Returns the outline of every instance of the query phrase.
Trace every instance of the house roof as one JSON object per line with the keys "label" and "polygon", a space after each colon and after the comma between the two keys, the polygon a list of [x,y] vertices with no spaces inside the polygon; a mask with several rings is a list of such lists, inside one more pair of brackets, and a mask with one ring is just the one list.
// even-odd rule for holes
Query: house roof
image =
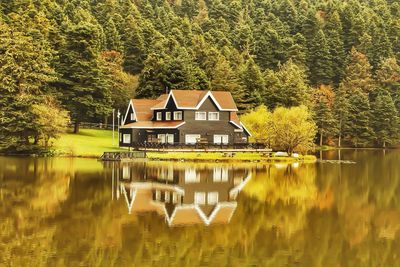
{"label": "house roof", "polygon": [[224,91],[216,91],[194,90],[171,90],[169,96],[152,107],[153,110],[158,109],[164,109],[166,106],[170,98],[172,98],[179,109],[198,109],[205,99],[209,97],[214,101],[217,107],[221,110],[234,111],[238,110],[233,98],[230,92]]}
{"label": "house roof", "polygon": [[230,122],[231,122],[236,126],[239,128],[243,128],[240,125],[240,120],[236,112],[230,112]]}
{"label": "house roof", "polygon": [[183,121],[139,121],[131,123],[122,126],[119,128],[128,128],[143,129],[151,129],[166,128],[175,129],[181,126],[186,123]]}
{"label": "house roof", "polygon": [[131,102],[134,108],[137,122],[138,121],[149,121],[152,119],[153,113],[151,109],[151,107],[152,107],[160,102],[160,100],[137,99],[131,99]]}

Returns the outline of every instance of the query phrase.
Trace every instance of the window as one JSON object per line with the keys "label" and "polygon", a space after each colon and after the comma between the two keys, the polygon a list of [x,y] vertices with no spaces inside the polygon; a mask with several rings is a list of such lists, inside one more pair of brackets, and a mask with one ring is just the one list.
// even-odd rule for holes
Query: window
{"label": "window", "polygon": [[214,135],[214,144],[228,144],[229,140],[229,136],[227,135]]}
{"label": "window", "polygon": [[171,120],[171,112],[166,112],[166,120]]}
{"label": "window", "polygon": [[174,144],[174,134],[166,134],[166,143],[170,144]]}
{"label": "window", "polygon": [[219,119],[219,112],[209,112],[208,115],[208,120],[213,121],[218,121]]}
{"label": "window", "polygon": [[204,205],[205,203],[205,192],[195,192],[194,197],[194,202],[195,204]]}
{"label": "window", "polygon": [[123,166],[122,174],[122,178],[125,179],[129,179],[130,177],[130,170],[129,166]]}
{"label": "window", "polygon": [[123,134],[123,143],[128,144],[132,143],[131,142],[131,135],[129,134]]}
{"label": "window", "polygon": [[224,182],[228,181],[228,169],[226,168],[219,167],[215,167],[213,171],[213,181],[216,182]]}
{"label": "window", "polygon": [[135,114],[132,112],[130,115],[130,119],[133,120],[135,120]]}
{"label": "window", "polygon": [[167,191],[165,193],[165,203],[169,203],[170,201],[170,193],[171,192]]}
{"label": "window", "polygon": [[218,203],[218,192],[209,192],[207,196],[207,204],[212,205],[214,205]]}
{"label": "window", "polygon": [[182,111],[176,111],[173,113],[174,119],[175,120],[182,120]]}
{"label": "window", "polygon": [[206,120],[206,112],[195,112],[195,120]]}
{"label": "window", "polygon": [[188,144],[196,144],[198,139],[202,138],[201,137],[201,135],[197,134],[186,134],[185,137],[185,143]]}
{"label": "window", "polygon": [[186,168],[185,171],[185,183],[196,183],[200,182],[200,177],[199,175],[194,168]]}
{"label": "window", "polygon": [[158,143],[165,144],[166,142],[166,135],[164,134],[159,134],[157,135],[158,141]]}
{"label": "window", "polygon": [[161,191],[160,190],[156,190],[155,195],[155,199],[158,201],[162,200],[161,199]]}
{"label": "window", "polygon": [[157,112],[156,115],[156,120],[158,121],[162,120],[162,112]]}
{"label": "window", "polygon": [[174,204],[178,203],[178,194],[175,192],[174,191],[172,197],[172,201]]}

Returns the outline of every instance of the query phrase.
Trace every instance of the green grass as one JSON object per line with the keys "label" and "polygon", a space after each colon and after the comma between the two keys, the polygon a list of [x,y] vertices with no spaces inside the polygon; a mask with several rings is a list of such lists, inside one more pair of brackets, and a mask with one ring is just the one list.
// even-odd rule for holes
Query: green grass
{"label": "green grass", "polygon": [[61,135],[61,137],[53,142],[53,148],[56,154],[64,156],[87,157],[99,157],[106,151],[119,151],[123,149],[118,148],[118,136],[116,131],[115,134],[115,146],[112,145],[112,131],[108,130],[86,129],[80,129],[80,131],[78,134],[68,133]]}
{"label": "green grass", "polygon": [[241,152],[235,153],[234,157],[228,157],[224,156],[224,153],[216,152],[159,152],[147,152],[147,156],[149,159],[166,160],[178,160],[211,161],[216,161],[214,160],[223,161],[254,161],[277,162],[294,162],[298,161],[307,162],[316,162],[316,157],[312,155],[299,156],[299,158],[287,157],[262,156],[262,153],[251,153]]}

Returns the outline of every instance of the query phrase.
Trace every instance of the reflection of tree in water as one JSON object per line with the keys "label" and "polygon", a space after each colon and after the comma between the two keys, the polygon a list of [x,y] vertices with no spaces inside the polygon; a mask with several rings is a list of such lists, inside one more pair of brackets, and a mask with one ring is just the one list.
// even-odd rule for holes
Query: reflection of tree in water
{"label": "reflection of tree in water", "polygon": [[0,261],[0,265],[23,266],[43,266],[55,250],[52,245],[53,235],[57,226],[48,223],[59,210],[61,203],[67,199],[70,179],[69,173],[53,173],[47,161],[35,159],[36,160],[23,161],[7,159],[7,163],[0,161],[1,184],[0,205],[0,248],[1,254]]}

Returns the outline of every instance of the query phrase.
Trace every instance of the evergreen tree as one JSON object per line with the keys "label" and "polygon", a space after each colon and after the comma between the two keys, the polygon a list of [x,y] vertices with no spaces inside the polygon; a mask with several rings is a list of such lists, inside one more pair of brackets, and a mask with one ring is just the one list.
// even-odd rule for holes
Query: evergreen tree
{"label": "evergreen tree", "polygon": [[100,47],[99,37],[100,33],[95,25],[89,23],[81,22],[76,25],[70,25],[67,30],[67,42],[60,57],[60,65],[58,69],[62,76],[61,81],[56,84],[60,95],[60,99],[69,111],[72,119],[75,123],[75,133],[79,132],[79,125],[81,121],[99,118],[110,113],[111,107],[111,100],[109,84],[109,79],[105,74],[104,66],[101,64],[99,51]]}
{"label": "evergreen tree", "polygon": [[374,135],[370,120],[371,116],[371,111],[368,96],[364,93],[360,91],[355,91],[349,95],[348,124],[349,122],[346,132],[346,140],[350,141],[355,147],[364,146],[368,145],[374,138]]}
{"label": "evergreen tree", "polygon": [[337,132],[337,123],[333,111],[333,106],[334,94],[332,90],[329,86],[321,86],[316,92],[314,96],[314,119],[317,125],[318,129],[319,138],[320,146],[322,146],[324,142],[324,138],[334,136]]}
{"label": "evergreen tree", "polygon": [[45,49],[45,47],[37,46],[31,37],[25,32],[21,32],[14,28],[12,28],[0,19],[0,93],[0,150],[4,149],[17,150],[30,150],[31,139],[38,135],[41,128],[38,124],[32,111],[32,106],[40,102],[48,83],[55,80],[54,71],[50,66],[50,61],[49,54]]}
{"label": "evergreen tree", "polygon": [[275,72],[271,70],[266,70],[265,77],[266,88],[263,94],[264,102],[268,108],[273,109],[278,106],[289,107],[303,105],[309,106],[310,96],[310,88],[307,84],[307,80],[305,72],[302,68],[294,64],[292,60],[290,60],[279,67],[279,69]]}
{"label": "evergreen tree", "polygon": [[363,93],[368,94],[373,91],[375,86],[371,71],[372,69],[366,56],[358,51],[354,48],[351,50],[350,61],[345,72],[345,76],[342,82],[342,86],[349,92],[352,93],[356,91],[359,91]]}
{"label": "evergreen tree", "polygon": [[316,85],[327,84],[331,84],[334,76],[332,66],[332,58],[329,50],[329,46],[324,33],[322,29],[317,32],[317,33],[313,39],[312,43],[310,45],[308,57],[308,66],[310,73],[310,78],[311,84]]}
{"label": "evergreen tree", "polygon": [[144,61],[146,57],[145,43],[143,34],[137,22],[132,16],[128,16],[125,23],[125,33],[123,37],[124,47],[125,47],[124,52],[124,61],[123,65],[125,70],[126,71],[132,74],[138,74],[143,69],[144,65]]}
{"label": "evergreen tree", "polygon": [[329,17],[326,23],[325,28],[326,36],[330,54],[331,55],[333,76],[333,81],[335,85],[339,84],[342,78],[344,72],[345,62],[345,55],[344,44],[342,38],[342,26],[338,12],[334,11]]}
{"label": "evergreen tree", "polygon": [[106,49],[109,50],[122,51],[122,46],[119,34],[116,27],[114,22],[111,17],[106,21],[106,22],[103,28],[104,30],[106,41]]}
{"label": "evergreen tree", "polygon": [[265,83],[261,72],[258,66],[257,66],[252,58],[250,58],[247,63],[245,69],[243,70],[241,79],[244,90],[244,103],[243,103],[246,107],[246,109],[252,109],[257,106],[258,106],[262,103],[262,99],[261,95],[264,93],[265,87]]}
{"label": "evergreen tree", "polygon": [[371,105],[372,111],[372,126],[375,132],[375,136],[378,143],[382,145],[382,147],[386,147],[387,144],[395,144],[399,141],[400,133],[400,127],[399,114],[396,108],[391,96],[387,90],[381,89],[378,95],[375,100]]}
{"label": "evergreen tree", "polygon": [[389,91],[391,95],[397,109],[400,113],[400,66],[397,62],[395,58],[388,58],[383,60],[382,60],[376,74],[377,79],[380,87],[385,89]]}

